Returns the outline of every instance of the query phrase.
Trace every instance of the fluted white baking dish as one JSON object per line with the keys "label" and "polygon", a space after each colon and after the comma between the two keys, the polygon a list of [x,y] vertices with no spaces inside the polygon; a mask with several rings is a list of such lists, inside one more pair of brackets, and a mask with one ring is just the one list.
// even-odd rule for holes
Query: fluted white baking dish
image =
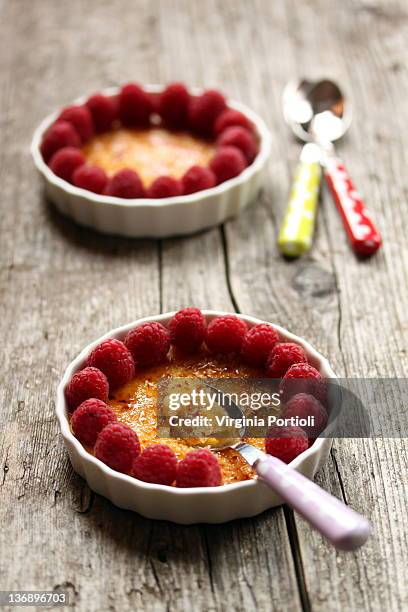
{"label": "fluted white baking dish", "polygon": [[[189,234],[221,223],[234,216],[256,199],[262,186],[263,173],[270,151],[271,140],[270,133],[263,120],[243,104],[228,99],[229,106],[244,113],[254,124],[259,140],[259,152],[253,163],[244,170],[240,175],[213,188],[188,195],[159,199],[137,199],[129,200],[96,194],[72,185],[55,175],[43,160],[40,149],[43,134],[59,115],[62,109],[46,117],[35,131],[31,146],[31,151],[35,165],[43,180],[46,195],[56,206],[58,210],[81,224],[95,229],[101,232],[134,237],[153,237],[160,238],[168,236]],[[151,93],[161,92],[162,86],[149,85],[144,88]],[[118,93],[118,88],[111,88],[102,92],[109,96]],[[88,98],[84,97],[73,102],[79,104],[84,103]],[[197,94],[200,90],[192,90]]]}
{"label": "fluted white baking dish", "polygon": [[[146,483],[113,470],[85,450],[81,443],[74,437],[70,429],[64,390],[73,374],[82,368],[90,351],[103,340],[109,338],[123,339],[128,331],[147,321],[158,321],[167,326],[174,312],[141,319],[111,331],[87,346],[82,351],[71,363],[66,370],[58,388],[57,396],[56,411],[62,434],[74,470],[86,480],[90,488],[97,493],[106,497],[119,507],[135,511],[148,518],[166,520],[184,524],[205,522],[210,523],[220,523],[239,518],[253,516],[282,503],[280,498],[257,479],[210,488],[199,487],[186,489]],[[291,464],[297,471],[312,479],[317,470],[326,462],[331,446],[331,438],[318,438],[310,448],[296,458]],[[282,338],[302,345],[312,363],[324,377],[335,378],[335,375],[326,359],[307,342],[284,329],[275,325]],[[249,316],[239,315],[251,327],[256,324],[264,322]],[[226,313],[213,311],[203,311],[208,320]]]}

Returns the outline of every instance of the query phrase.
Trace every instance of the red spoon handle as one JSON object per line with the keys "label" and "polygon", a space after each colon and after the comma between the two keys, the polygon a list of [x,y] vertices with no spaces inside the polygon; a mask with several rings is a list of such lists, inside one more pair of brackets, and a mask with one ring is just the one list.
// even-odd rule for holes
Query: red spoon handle
{"label": "red spoon handle", "polygon": [[348,237],[355,252],[361,256],[371,256],[378,250],[381,245],[382,240],[379,232],[376,228],[359,193],[356,189],[353,182],[349,176],[342,161],[335,156],[328,156],[325,161],[325,178],[343,220]]}

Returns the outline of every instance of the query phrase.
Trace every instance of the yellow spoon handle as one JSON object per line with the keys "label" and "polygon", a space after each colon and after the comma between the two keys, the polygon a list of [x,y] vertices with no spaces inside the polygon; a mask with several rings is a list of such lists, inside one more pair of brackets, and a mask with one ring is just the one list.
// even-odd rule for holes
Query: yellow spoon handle
{"label": "yellow spoon handle", "polygon": [[282,254],[292,257],[297,257],[308,251],[311,247],[313,238],[321,178],[320,150],[317,145],[310,143],[303,147],[299,164],[297,168],[285,216],[280,229],[278,240],[278,247]]}

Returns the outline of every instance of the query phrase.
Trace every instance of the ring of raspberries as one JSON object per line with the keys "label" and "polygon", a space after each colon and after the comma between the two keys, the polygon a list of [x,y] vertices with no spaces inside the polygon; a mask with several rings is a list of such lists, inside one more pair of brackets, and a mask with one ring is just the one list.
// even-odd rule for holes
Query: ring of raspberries
{"label": "ring of raspberries", "polygon": [[[258,138],[252,122],[240,111],[229,108],[223,95],[218,90],[208,90],[197,96],[190,94],[184,83],[170,83],[159,95],[146,92],[139,84],[129,83],[123,86],[117,95],[109,96],[98,93],[91,96],[84,104],[70,106],[62,110],[55,122],[49,127],[43,136],[40,149],[44,161],[58,177],[78,187],[97,194],[129,199],[174,197],[189,194],[208,189],[235,177],[253,162],[258,152]],[[158,176],[149,187],[145,189],[137,172],[132,169],[122,169],[109,178],[102,168],[88,164],[81,150],[82,146],[92,139],[94,135],[115,129],[120,126],[131,128],[145,128],[161,126],[169,130],[189,131],[197,136],[215,142],[216,152],[207,167],[197,165],[190,167],[180,179],[169,176]]]}
{"label": "ring of raspberries", "polygon": [[[279,388],[286,404],[282,416],[303,418],[314,415],[314,427],[308,429],[291,426],[270,429],[265,440],[265,451],[288,463],[310,446],[327,425],[328,415],[325,406],[326,383],[318,370],[311,365],[304,350],[299,344],[281,341],[278,331],[271,325],[262,323],[249,328],[246,322],[235,315],[217,316],[208,322],[199,308],[190,307],[177,312],[170,320],[167,327],[158,322],[146,322],[129,331],[123,339],[107,339],[95,347],[88,356],[83,368],[74,374],[65,390],[72,431],[79,441],[100,460],[113,469],[146,482],[179,487],[217,486],[222,484],[222,474],[216,454],[207,449],[198,448],[189,452],[180,462],[171,448],[164,444],[155,444],[142,449],[136,432],[129,426],[118,421],[116,414],[108,405],[109,392],[133,380],[136,369],[156,365],[166,360],[171,346],[189,356],[205,344],[210,354],[219,355],[239,354],[242,360],[251,367],[263,368],[267,377],[280,378]],[[288,383],[295,380],[300,387]]]}

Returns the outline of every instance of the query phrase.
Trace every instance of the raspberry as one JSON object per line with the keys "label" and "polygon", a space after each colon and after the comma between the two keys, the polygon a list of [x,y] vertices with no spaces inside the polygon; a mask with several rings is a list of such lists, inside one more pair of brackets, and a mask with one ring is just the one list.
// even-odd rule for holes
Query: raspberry
{"label": "raspberry", "polygon": [[183,188],[183,193],[187,195],[196,192],[214,187],[216,184],[216,177],[212,170],[208,168],[199,166],[193,166],[188,169],[181,179]]}
{"label": "raspberry", "polygon": [[98,435],[95,446],[95,456],[111,468],[122,473],[130,474],[134,460],[140,453],[140,444],[137,434],[128,426],[122,423],[116,423],[115,422],[106,426]]}
{"label": "raspberry", "polygon": [[68,405],[71,411],[78,407],[81,403],[90,398],[95,398],[103,401],[107,401],[109,393],[109,383],[104,373],[95,367],[87,367],[73,375],[65,390],[65,394]]}
{"label": "raspberry", "polygon": [[119,96],[119,115],[123,124],[129,126],[144,126],[148,125],[151,114],[153,110],[153,106],[152,101],[148,93],[143,90],[138,84],[130,83],[122,87]]}
{"label": "raspberry", "polygon": [[201,487],[218,486],[222,484],[221,472],[218,460],[214,454],[207,449],[198,449],[188,452],[183,460],[179,462],[176,481],[177,487],[185,488],[194,487]]}
{"label": "raspberry", "polygon": [[154,180],[150,186],[147,191],[147,197],[152,198],[160,198],[173,197],[178,196],[182,194],[182,186],[180,181],[170,176],[160,176]]}
{"label": "raspberry", "polygon": [[176,81],[175,83],[169,84],[159,96],[158,101],[157,109],[164,123],[170,127],[175,128],[179,128],[184,127],[187,121],[190,96],[184,84]]}
{"label": "raspberry", "polygon": [[279,334],[271,325],[265,324],[258,324],[251,328],[245,335],[241,350],[242,358],[250,365],[255,366],[264,366],[273,348],[279,341]]}
{"label": "raspberry", "polygon": [[232,126],[225,129],[219,136],[217,140],[217,144],[219,147],[224,146],[234,146],[241,150],[248,162],[251,163],[257,155],[258,147],[255,139],[252,133],[245,128],[238,126]]}
{"label": "raspberry", "polygon": [[305,419],[309,416],[314,417],[314,426],[302,426],[302,428],[307,434],[310,440],[315,440],[327,425],[328,419],[327,411],[317,398],[311,395],[304,393],[300,393],[293,396],[286,405],[283,415],[284,418],[292,418],[297,417],[300,419]]}
{"label": "raspberry", "polygon": [[116,415],[104,402],[98,399],[92,398],[83,402],[74,412],[71,418],[71,426],[74,434],[82,444],[90,447],[94,446],[99,433],[106,426],[110,423],[116,422]]}
{"label": "raspberry", "polygon": [[213,127],[215,121],[221,112],[226,108],[226,104],[224,96],[219,92],[215,90],[209,90],[197,97],[191,98],[189,109],[189,121],[192,129],[202,134],[207,135],[211,134]]}
{"label": "raspberry", "polygon": [[129,382],[135,376],[135,365],[131,354],[122,341],[112,338],[104,341],[96,347],[93,350],[88,357],[87,364],[100,369],[106,376],[109,382],[110,388],[117,388]]}
{"label": "raspberry", "polygon": [[178,461],[175,454],[167,445],[161,444],[157,444],[148,447],[136,458],[133,464],[132,473],[138,479],[147,482],[165,485],[171,485],[176,478]]}
{"label": "raspberry", "polygon": [[314,396],[323,403],[325,403],[326,397],[326,383],[316,368],[307,363],[296,363],[289,368],[280,383],[280,392],[284,401],[286,401],[292,396],[299,393],[306,393]]}
{"label": "raspberry", "polygon": [[79,148],[81,144],[80,139],[78,134],[71,124],[65,121],[58,121],[51,126],[44,135],[40,148],[41,153],[45,161],[48,162],[55,152],[64,147],[74,147]]}
{"label": "raspberry", "polygon": [[99,167],[85,164],[75,170],[72,177],[73,184],[81,188],[101,195],[104,191],[108,182],[108,177],[103,169]]}
{"label": "raspberry", "polygon": [[233,109],[227,108],[218,117],[214,125],[214,133],[217,137],[222,132],[228,127],[233,126],[239,126],[245,128],[249,130],[253,130],[253,126],[249,119],[242,113]]}
{"label": "raspberry", "polygon": [[303,429],[295,426],[279,427],[271,427],[265,440],[265,449],[267,453],[278,458],[287,464],[294,460],[298,455],[307,450],[309,444],[307,435]]}
{"label": "raspberry", "polygon": [[216,176],[217,182],[219,184],[232,178],[240,174],[244,170],[247,165],[246,159],[240,149],[233,146],[223,146],[218,149],[215,155],[210,162],[209,166]]}
{"label": "raspberry", "polygon": [[71,183],[74,171],[85,163],[85,158],[79,149],[71,147],[65,147],[58,150],[52,157],[49,163],[50,169],[59,177]]}
{"label": "raspberry", "polygon": [[181,350],[187,353],[193,352],[199,348],[205,339],[206,329],[206,321],[204,316],[198,308],[190,307],[179,311],[172,318],[169,323],[169,327],[170,337],[172,344]]}
{"label": "raspberry", "polygon": [[279,378],[283,377],[290,366],[296,363],[307,362],[307,357],[305,351],[300,345],[294,343],[286,342],[284,343],[276,344],[267,362],[267,375],[272,378]]}
{"label": "raspberry", "polygon": [[225,315],[216,318],[211,321],[207,328],[205,341],[209,350],[213,353],[217,353],[226,354],[234,352],[238,352],[241,348],[244,338],[248,328],[245,322],[234,315]]}
{"label": "raspberry", "polygon": [[170,335],[168,330],[161,324],[157,322],[146,322],[128,333],[125,339],[126,346],[132,354],[136,364],[140,366],[150,366],[158,364],[166,357],[170,347]]}
{"label": "raspberry", "polygon": [[71,106],[63,109],[57,121],[61,120],[66,121],[74,127],[83,143],[85,143],[93,137],[94,133],[94,129],[92,116],[87,106],[84,105],[80,106]]}
{"label": "raspberry", "polygon": [[97,93],[89,98],[86,104],[87,108],[89,109],[92,116],[95,129],[98,132],[103,132],[107,131],[111,128],[113,123],[118,117],[118,106],[117,99],[113,97],[109,97],[99,93]]}
{"label": "raspberry", "polygon": [[109,179],[109,180],[104,194],[116,197],[129,199],[136,198],[141,198],[145,197],[145,193],[141,179],[137,173],[130,169],[122,169],[116,173],[113,177]]}

